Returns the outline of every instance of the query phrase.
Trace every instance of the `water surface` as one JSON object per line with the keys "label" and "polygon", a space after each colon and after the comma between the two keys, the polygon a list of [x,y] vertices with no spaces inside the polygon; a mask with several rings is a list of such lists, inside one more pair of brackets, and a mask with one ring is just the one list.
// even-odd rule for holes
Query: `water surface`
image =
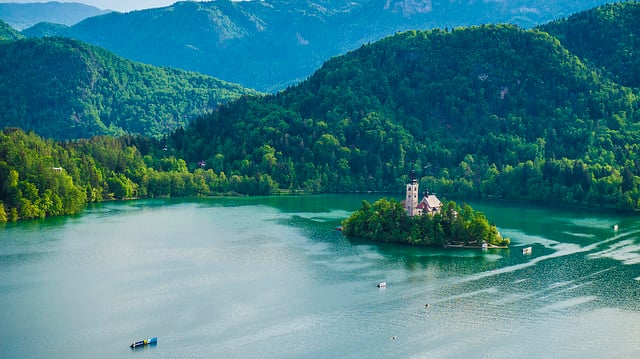
{"label": "water surface", "polygon": [[[470,203],[486,214],[513,243],[509,250],[439,250],[393,245],[376,245],[349,240],[333,229],[365,200],[375,201],[375,195],[154,200],[102,203],[78,216],[0,226],[0,349],[0,357],[15,358],[126,357],[183,358],[352,358],[375,357],[401,358],[516,357],[640,357],[640,221],[635,216],[528,206],[510,203]],[[132,341],[157,335],[158,345],[132,351],[128,346]],[[522,255],[521,247],[533,246],[532,255]],[[387,288],[376,288],[379,281],[387,281]]]}

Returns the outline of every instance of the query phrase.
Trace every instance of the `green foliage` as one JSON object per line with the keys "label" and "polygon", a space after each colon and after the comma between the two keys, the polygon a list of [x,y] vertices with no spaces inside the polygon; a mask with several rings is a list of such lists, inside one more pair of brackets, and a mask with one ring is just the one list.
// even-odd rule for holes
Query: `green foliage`
{"label": "green foliage", "polygon": [[24,36],[11,27],[11,26],[4,21],[0,19],[0,43],[9,42],[17,40],[24,38]]}
{"label": "green foliage", "polygon": [[192,166],[199,161],[226,173],[252,177],[267,174],[282,188],[317,192],[378,191],[400,191],[411,168],[417,170],[422,186],[452,196],[524,199],[593,207],[640,210],[640,166],[638,149],[639,127],[638,99],[635,90],[618,85],[567,51],[557,39],[540,30],[523,30],[506,24],[445,30],[413,31],[398,34],[328,61],[311,77],[299,85],[268,97],[240,99],[196,120],[183,130],[179,129],[167,138],[167,143]]}
{"label": "green foliage", "polygon": [[411,217],[407,216],[403,205],[394,199],[388,200],[384,198],[377,200],[373,205],[363,200],[362,207],[343,222],[343,230],[345,234],[378,242],[388,242],[437,247],[460,246],[480,247],[483,242],[501,247],[510,243],[508,238],[502,238],[495,226],[489,223],[484,214],[473,210],[469,205],[465,205],[461,208],[454,202],[445,203],[442,211],[433,215],[426,215]]}
{"label": "green foliage", "polygon": [[541,26],[539,28],[557,37],[564,46],[579,57],[594,64],[611,75],[615,81],[626,86],[640,87],[640,37],[640,2],[635,0],[610,4],[575,14],[566,19],[557,20]]}
{"label": "green foliage", "polygon": [[[112,199],[127,199],[141,197],[182,196],[199,196],[219,194],[235,194],[266,195],[279,190],[276,183],[267,173],[255,177],[234,175],[229,178],[223,172],[217,173],[210,169],[198,168],[190,172],[183,160],[161,150],[159,141],[141,137],[100,137],[63,143],[43,139],[32,132],[28,133],[18,129],[7,128],[0,133],[0,222],[74,214],[82,210],[86,203]],[[144,156],[139,149],[158,152],[146,152]]]}
{"label": "green foliage", "polygon": [[58,139],[88,138],[97,135],[143,134],[149,136],[159,136],[186,124],[193,117],[210,112],[226,101],[256,92],[200,74],[167,68],[159,68],[125,60],[103,49],[65,38],[45,38],[20,40],[0,45],[0,127],[11,126],[34,131],[43,136]]}

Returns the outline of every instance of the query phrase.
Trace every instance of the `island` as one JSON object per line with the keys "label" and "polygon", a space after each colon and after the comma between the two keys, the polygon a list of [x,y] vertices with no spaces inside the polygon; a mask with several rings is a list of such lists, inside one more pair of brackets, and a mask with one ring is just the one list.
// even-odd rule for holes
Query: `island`
{"label": "island", "polygon": [[483,213],[473,210],[470,205],[465,204],[461,207],[453,201],[443,203],[433,194],[425,193],[422,200],[418,201],[418,183],[412,170],[406,193],[406,199],[402,202],[395,199],[382,198],[371,204],[366,200],[362,202],[362,207],[342,222],[342,230],[347,235],[378,242],[387,242],[447,248],[506,248],[510,243],[509,238],[503,238],[494,224],[490,223]]}

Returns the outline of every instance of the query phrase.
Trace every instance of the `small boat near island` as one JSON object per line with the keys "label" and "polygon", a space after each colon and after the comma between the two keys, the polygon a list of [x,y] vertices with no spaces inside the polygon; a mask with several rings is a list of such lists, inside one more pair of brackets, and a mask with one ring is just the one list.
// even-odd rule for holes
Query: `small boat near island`
{"label": "small boat near island", "polygon": [[157,337],[154,337],[134,342],[130,345],[130,348],[135,348],[148,345],[152,345],[157,344]]}

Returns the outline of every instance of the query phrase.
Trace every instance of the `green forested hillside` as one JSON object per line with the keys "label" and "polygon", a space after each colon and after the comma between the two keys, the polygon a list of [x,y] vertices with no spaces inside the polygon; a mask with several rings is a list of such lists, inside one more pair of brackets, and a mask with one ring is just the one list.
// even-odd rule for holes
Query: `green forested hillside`
{"label": "green forested hillside", "polygon": [[[323,192],[362,191],[402,191],[410,170],[418,172],[421,186],[448,199],[456,196],[517,199],[602,208],[640,211],[640,120],[638,88],[619,85],[603,65],[575,56],[556,38],[541,30],[527,30],[503,24],[446,30],[410,31],[392,36],[327,61],[311,78],[274,96],[242,97],[202,116],[162,138],[127,136],[117,138],[103,137],[59,143],[17,129],[5,129],[0,138],[0,221],[75,213],[85,201],[144,196],[209,195],[219,193],[268,194],[280,190]],[[159,84],[135,77],[134,71],[106,71],[104,77],[116,77],[115,85],[135,81],[151,84],[156,91]],[[62,72],[51,71],[52,78],[37,79],[48,84],[38,90],[51,95],[70,87],[58,88]],[[71,40],[17,42],[37,48],[53,41],[53,53],[65,47],[83,46]],[[131,86],[114,86],[118,100],[136,95]],[[86,65],[89,80],[98,89],[101,78]],[[0,108],[31,113],[22,107],[13,105]],[[120,61],[115,68],[140,65]],[[55,97],[45,108],[58,109]],[[73,62],[59,62],[56,67],[73,66]],[[108,100],[98,96],[92,103],[101,104]],[[27,96],[43,96],[33,90]],[[73,97],[85,101],[93,96]],[[170,101],[175,95],[160,98]]]}
{"label": "green forested hillside", "polygon": [[541,30],[546,31],[559,39],[563,46],[579,57],[592,63],[597,66],[606,70],[616,82],[626,86],[640,87],[640,1],[626,1],[607,5],[578,13],[566,19],[559,20],[540,26]]}
{"label": "green forested hillside", "polygon": [[21,34],[14,29],[8,24],[0,19],[0,43],[8,42],[17,40],[25,37]]}
{"label": "green forested hillside", "polygon": [[61,37],[74,38],[74,34],[70,26],[55,23],[45,22],[40,22],[32,26],[27,29],[20,32],[23,35],[27,37]]}
{"label": "green forested hillside", "polygon": [[640,209],[640,166],[638,150],[638,101],[633,91],[619,85],[587,66],[561,46],[558,40],[543,32],[500,25],[420,32],[414,31],[398,34],[329,61],[304,83],[271,97],[237,101],[197,120],[185,130],[172,135],[173,145],[188,162],[204,160],[215,170],[251,176],[268,173],[282,187],[320,191],[399,190],[411,167],[418,169],[427,188],[449,195],[480,196],[526,199],[603,207]]}
{"label": "green forested hillside", "polygon": [[142,134],[156,136],[170,131],[187,123],[193,117],[214,110],[220,103],[256,92],[203,75],[169,68],[159,68],[125,60],[105,50],[73,40],[60,38],[40,39],[27,39],[0,44],[0,127],[11,126],[34,131],[44,136],[59,139],[87,138],[96,135]]}

